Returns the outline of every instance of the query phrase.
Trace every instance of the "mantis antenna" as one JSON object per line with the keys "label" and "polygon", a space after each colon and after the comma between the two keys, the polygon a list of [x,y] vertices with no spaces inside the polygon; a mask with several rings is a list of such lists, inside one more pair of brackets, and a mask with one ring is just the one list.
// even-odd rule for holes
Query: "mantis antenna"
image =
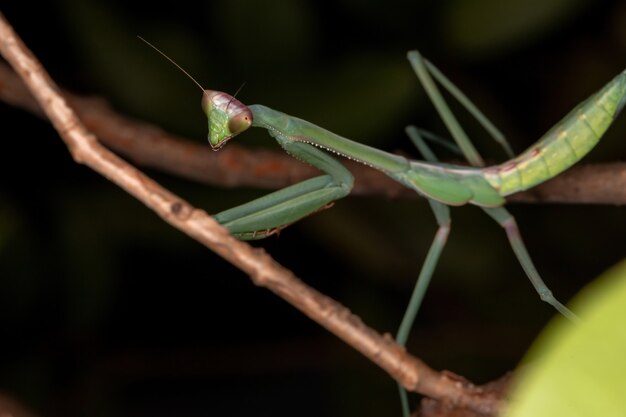
{"label": "mantis antenna", "polygon": [[242,90],[246,83],[246,81],[244,81],[237,90],[236,90],[231,99],[226,107],[226,111],[227,111],[230,105],[239,93]]}
{"label": "mantis antenna", "polygon": [[[137,35],[138,38],[156,51],[164,57],[174,65],[181,71],[199,87],[203,93],[205,93],[205,89],[202,85],[183,68],[171,58],[151,43],[142,37]],[[238,91],[242,88],[240,87]]]}
{"label": "mantis antenna", "polygon": [[[204,94],[208,94],[207,93],[206,89],[193,77],[183,68],[176,62],[166,54],[154,45],[139,35],[137,35],[138,38],[156,51],[178,68],[182,72],[198,86]],[[237,95],[243,88],[247,82],[244,81],[232,96],[226,107],[226,112],[230,105]]]}

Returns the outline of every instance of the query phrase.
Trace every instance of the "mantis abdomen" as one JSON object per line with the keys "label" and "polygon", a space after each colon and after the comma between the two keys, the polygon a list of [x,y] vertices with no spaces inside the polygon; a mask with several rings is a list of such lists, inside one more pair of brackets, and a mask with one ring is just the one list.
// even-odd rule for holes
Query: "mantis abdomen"
{"label": "mantis abdomen", "polygon": [[550,130],[537,142],[524,152],[515,158],[496,166],[483,169],[486,178],[493,187],[503,196],[528,189],[557,175],[573,165],[588,153],[597,143],[619,113],[626,103],[626,70],[618,75],[599,91],[581,103]]}

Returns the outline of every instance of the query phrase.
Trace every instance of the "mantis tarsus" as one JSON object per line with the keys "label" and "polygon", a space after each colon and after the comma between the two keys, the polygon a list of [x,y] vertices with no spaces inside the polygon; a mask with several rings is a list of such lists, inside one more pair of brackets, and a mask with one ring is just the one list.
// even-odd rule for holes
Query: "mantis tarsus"
{"label": "mantis tarsus", "polygon": [[[261,105],[245,105],[228,93],[205,89],[196,82],[203,91],[202,108],[208,119],[210,146],[217,151],[234,137],[252,126],[266,129],[285,151],[294,157],[319,169],[325,174],[288,187],[234,208],[218,213],[213,217],[237,237],[246,240],[264,238],[309,215],[325,208],[334,201],[348,195],[354,183],[351,173],[328,153],[334,153],[365,164],[382,172],[428,199],[434,212],[439,227],[423,265],[407,310],[397,335],[397,343],[404,344],[450,230],[449,206],[472,204],[479,206],[503,228],[518,260],[540,297],[569,319],[577,320],[576,316],[555,298],[538,273],[523,243],[514,218],[503,206],[506,196],[532,187],[557,175],[577,162],[595,146],[626,103],[626,71],[622,72],[597,92],[576,107],[532,146],[514,158],[504,137],[451,81],[415,50],[407,54],[411,65],[461,151],[473,167],[439,163],[421,138],[420,131],[413,127],[407,128],[407,133],[428,162],[412,160],[349,140],[306,121]],[[511,159],[498,165],[483,168],[483,162],[438,90],[433,78],[463,105],[507,151]],[[403,409],[407,411],[406,398],[403,396]]]}

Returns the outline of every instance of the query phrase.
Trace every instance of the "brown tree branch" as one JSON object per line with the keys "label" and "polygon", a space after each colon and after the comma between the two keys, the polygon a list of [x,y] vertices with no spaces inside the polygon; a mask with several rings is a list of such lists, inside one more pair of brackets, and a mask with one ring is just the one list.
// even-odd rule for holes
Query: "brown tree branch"
{"label": "brown tree branch", "polygon": [[10,396],[5,393],[0,392],[0,417],[36,417],[36,415],[29,410],[22,404]]}
{"label": "brown tree branch", "polygon": [[[260,150],[254,151],[232,144],[215,154],[205,143],[195,142],[171,135],[150,124],[122,116],[111,109],[103,100],[83,97],[65,93],[69,103],[75,108],[80,119],[105,145],[138,164],[147,167],[154,168],[180,176],[211,185],[231,187],[246,186],[275,189],[296,183],[317,174],[315,169],[288,156],[283,152]],[[626,205],[626,162],[613,163],[578,165],[555,178],[529,191],[509,196],[509,202],[575,203]],[[352,193],[362,195],[380,195],[391,197],[415,198],[417,194],[378,171],[352,161],[344,161],[357,179]],[[30,111],[43,117],[43,112],[16,74],[5,65],[0,64],[0,99],[10,104]]]}
{"label": "brown tree branch", "polygon": [[383,336],[368,327],[345,307],[308,286],[264,252],[234,238],[205,212],[196,208],[164,188],[101,145],[96,138],[81,122],[44,69],[15,33],[2,14],[0,14],[0,52],[21,77],[68,147],[76,162],[87,165],[113,182],[142,202],[169,223],[212,250],[248,274],[255,284],[269,289],[287,301],[359,351],[383,369],[407,389],[453,404],[466,407],[486,415],[494,415],[503,405],[499,397],[484,392],[470,383],[462,383],[445,373],[438,373],[416,358],[410,355],[388,335]]}

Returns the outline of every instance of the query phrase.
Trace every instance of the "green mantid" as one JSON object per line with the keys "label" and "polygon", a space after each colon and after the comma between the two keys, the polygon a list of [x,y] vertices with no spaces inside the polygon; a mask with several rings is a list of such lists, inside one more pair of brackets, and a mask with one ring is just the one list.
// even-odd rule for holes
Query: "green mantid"
{"label": "green mantid", "polygon": [[[203,92],[201,107],[208,119],[208,138],[210,146],[217,151],[233,138],[253,126],[265,129],[288,154],[319,169],[324,174],[290,186],[236,207],[218,213],[213,217],[239,239],[248,240],[265,238],[311,214],[327,207],[333,202],[349,194],[353,184],[353,175],[330,154],[336,154],[359,162],[376,169],[428,199],[439,227],[427,255],[396,337],[397,343],[404,345],[450,231],[450,216],[448,206],[471,204],[479,206],[502,227],[519,262],[541,299],[551,305],[561,314],[573,321],[577,321],[577,316],[555,298],[538,273],[523,242],[515,219],[504,207],[506,196],[528,189],[556,176],[579,161],[596,145],[626,104],[626,71],[619,74],[598,91],[578,105],[534,144],[518,156],[514,156],[503,135],[451,81],[417,51],[408,51],[408,60],[460,150],[472,166],[439,163],[422,138],[430,133],[410,126],[405,130],[427,161],[412,160],[347,139],[309,122],[259,104],[245,105],[229,93],[205,89],[171,59],[155,48],[194,81]],[[448,106],[438,88],[435,80],[460,102],[505,150],[511,159],[498,165],[487,167]],[[408,405],[405,394],[401,387],[404,414],[408,416]]]}

